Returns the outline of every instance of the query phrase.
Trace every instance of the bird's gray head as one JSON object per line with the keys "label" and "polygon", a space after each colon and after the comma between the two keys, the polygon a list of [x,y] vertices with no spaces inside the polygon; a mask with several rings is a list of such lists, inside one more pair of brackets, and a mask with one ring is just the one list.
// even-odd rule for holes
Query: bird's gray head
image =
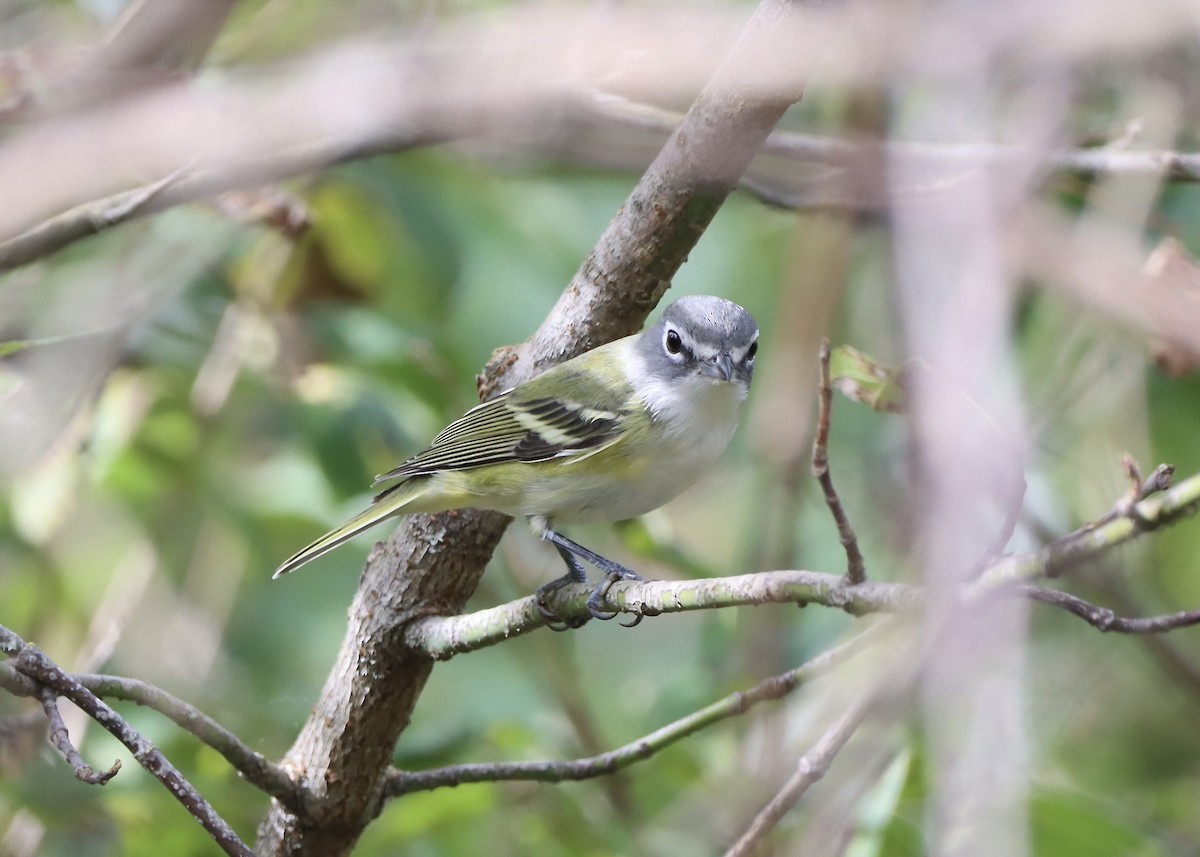
{"label": "bird's gray head", "polygon": [[753,374],[759,331],[753,317],[739,305],[715,296],[689,296],[678,299],[668,306],[657,323],[644,332],[638,344],[642,356],[652,373],[664,378],[679,379],[691,376],[702,376],[715,382],[732,381],[744,390],[748,388]]}

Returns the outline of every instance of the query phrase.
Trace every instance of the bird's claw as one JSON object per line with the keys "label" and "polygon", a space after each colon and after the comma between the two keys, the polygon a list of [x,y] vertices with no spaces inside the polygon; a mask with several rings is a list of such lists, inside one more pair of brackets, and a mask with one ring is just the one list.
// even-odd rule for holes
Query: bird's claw
{"label": "bird's claw", "polygon": [[546,602],[546,597],[571,581],[556,580],[539,588],[534,595],[534,605],[543,619],[547,627],[556,632],[578,629],[589,621],[590,616],[560,617]]}
{"label": "bird's claw", "polygon": [[[591,617],[604,621],[608,621],[616,617],[620,611],[606,612],[600,606],[606,599],[613,584],[621,580],[631,580],[638,581],[642,580],[641,576],[629,570],[619,571],[610,571],[602,582],[591,593],[586,603],[586,608]],[[635,614],[632,623],[618,623],[625,627],[634,627],[639,624],[644,617],[640,614]]]}

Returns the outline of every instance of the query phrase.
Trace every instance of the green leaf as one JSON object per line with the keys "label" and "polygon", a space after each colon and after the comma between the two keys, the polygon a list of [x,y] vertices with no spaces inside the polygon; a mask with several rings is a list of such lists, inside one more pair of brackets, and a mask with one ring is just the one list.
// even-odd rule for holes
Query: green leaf
{"label": "green leaf", "polygon": [[906,407],[906,393],[902,371],[887,365],[848,345],[840,345],[832,350],[830,364],[832,386],[851,400],[866,404],[874,410],[895,413],[902,413]]}

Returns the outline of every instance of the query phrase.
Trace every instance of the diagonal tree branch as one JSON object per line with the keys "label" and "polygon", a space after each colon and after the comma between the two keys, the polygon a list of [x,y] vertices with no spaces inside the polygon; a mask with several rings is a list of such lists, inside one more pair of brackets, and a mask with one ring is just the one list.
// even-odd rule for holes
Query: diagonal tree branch
{"label": "diagonal tree branch", "polygon": [[1008,582],[1019,582],[1044,576],[1055,577],[1078,565],[1150,531],[1176,523],[1196,513],[1200,506],[1200,474],[1196,474],[1163,491],[1130,504],[1117,503],[1124,511],[1120,514],[1107,513],[1098,523],[1088,525],[1049,544],[1037,551],[1009,556],[996,563],[982,574],[972,589],[987,590]]}
{"label": "diagonal tree branch", "polygon": [[[14,669],[52,693],[69,699],[126,746],[142,767],[155,776],[203,827],[226,853],[235,857],[253,857],[253,853],[209,804],[152,743],[138,733],[110,707],[64,672],[45,654],[0,625],[0,650],[11,658]],[[68,761],[75,767],[75,760],[68,755]],[[58,725],[52,717],[52,730]],[[44,700],[40,690],[37,695]]]}
{"label": "diagonal tree branch", "polygon": [[518,780],[548,782],[588,779],[613,773],[646,759],[686,737],[730,717],[742,715],[761,702],[780,699],[817,677],[828,673],[875,641],[882,625],[875,625],[843,643],[818,655],[799,667],[766,679],[748,690],[736,692],[622,747],[587,758],[564,761],[551,761],[463,764],[417,772],[393,770],[388,776],[386,789],[388,797],[397,797],[412,792],[478,782]]}

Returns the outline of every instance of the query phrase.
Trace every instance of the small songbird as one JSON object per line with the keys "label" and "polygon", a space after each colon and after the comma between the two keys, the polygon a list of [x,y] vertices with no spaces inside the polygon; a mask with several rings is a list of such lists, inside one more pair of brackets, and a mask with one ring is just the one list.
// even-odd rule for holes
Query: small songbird
{"label": "small songbird", "polygon": [[732,439],[753,375],[759,332],[753,317],[739,305],[714,296],[690,296],[674,301],[651,328],[583,353],[469,410],[435,437],[430,447],[377,479],[375,484],[391,483],[366,510],[287,559],[273,575],[279,578],[391,516],[466,508],[488,509],[527,518],[535,534],[554,545],[569,569],[566,575],[537,589],[539,609],[550,618],[543,597],[566,584],[588,580],[581,559],[605,573],[606,579],[588,598],[588,613],[597,618],[612,618],[599,608],[612,581],[640,578],[635,572],[568,539],[555,529],[558,524],[621,520],[639,516],[671,500],[711,468]]}

